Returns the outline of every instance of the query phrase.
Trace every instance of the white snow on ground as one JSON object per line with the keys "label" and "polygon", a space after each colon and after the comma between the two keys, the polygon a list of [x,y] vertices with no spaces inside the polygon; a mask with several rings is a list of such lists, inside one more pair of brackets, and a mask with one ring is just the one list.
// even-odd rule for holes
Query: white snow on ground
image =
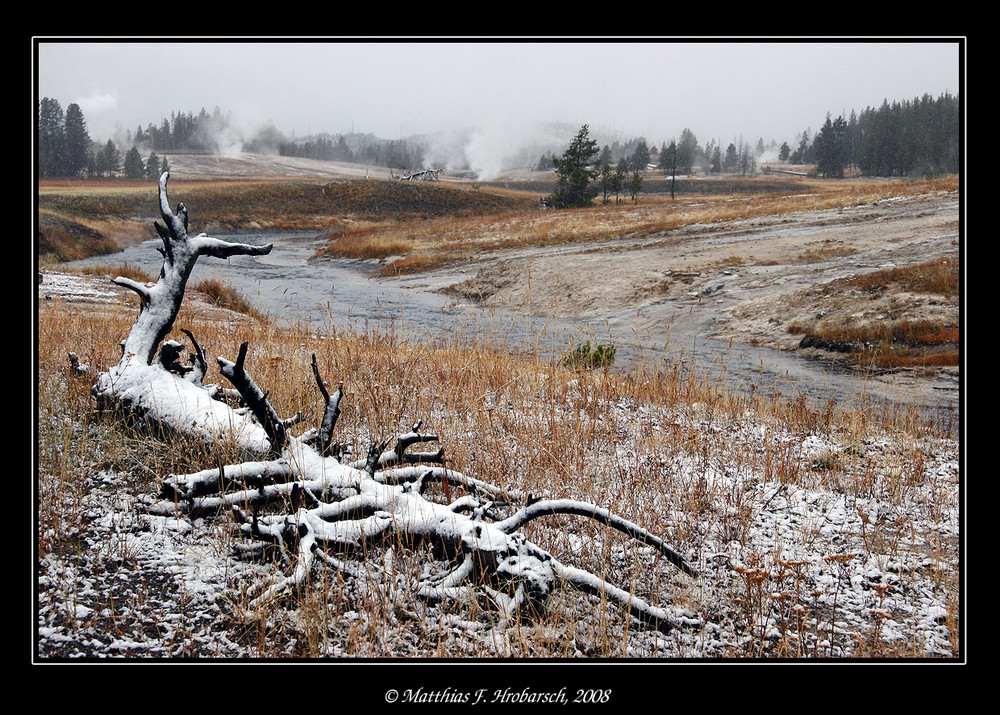
{"label": "white snow on ground", "polygon": [[[932,659],[961,656],[960,548],[963,541],[960,449],[956,439],[908,436],[904,431],[841,433],[821,424],[790,426],[755,410],[731,416],[704,404],[657,407],[624,399],[598,400],[581,381],[569,390],[574,399],[553,400],[567,385],[538,389],[533,408],[513,410],[500,399],[493,402],[498,425],[553,416],[594,419],[595,435],[607,424],[618,426],[613,440],[587,444],[587,467],[572,486],[575,497],[590,484],[601,496],[629,494],[635,511],[623,514],[663,537],[702,573],[691,580],[644,548],[605,541],[603,532],[579,529],[577,522],[537,523],[531,538],[566,563],[585,568],[671,612],[682,625],[667,634],[645,631],[615,606],[602,606],[597,598],[566,589],[552,599],[561,621],[501,629],[486,610],[469,605],[426,604],[413,596],[428,555],[390,547],[358,563],[371,577],[346,581],[328,591],[323,624],[317,624],[315,596],[283,606],[259,621],[241,619],[246,589],[275,566],[238,560],[227,519],[155,517],[146,510],[163,478],[141,463],[127,472],[106,469],[98,459],[74,472],[72,485],[58,474],[38,473],[40,507],[74,519],[40,519],[37,577],[37,659],[303,657],[601,657],[710,659],[761,656],[836,658],[863,657],[892,648]],[[63,292],[77,300],[98,299],[101,281],[47,272],[38,296]],[[108,423],[75,424],[52,425],[80,443],[98,442],[96,431],[113,429]],[[474,474],[498,483],[531,471],[533,455],[527,454],[504,475]],[[471,425],[467,434],[454,427],[443,433],[445,443],[462,440],[475,445],[481,437]],[[672,448],[650,450],[656,434],[670,429],[688,438],[663,441]],[[427,422],[446,423],[457,416],[431,414]],[[524,454],[512,440],[510,454]]]}
{"label": "white snow on ground", "polygon": [[106,279],[96,279],[92,276],[48,270],[44,274],[44,279],[38,286],[38,295],[40,300],[53,299],[59,298],[64,299],[70,298],[76,302],[99,303],[105,303],[118,300],[130,292]]}
{"label": "white snow on ground", "polygon": [[[641,427],[682,423],[750,450],[765,436],[788,444],[789,468],[799,472],[794,484],[768,479],[741,465],[707,465],[695,454],[659,455],[653,472],[677,484],[691,484],[692,501],[689,505],[656,504],[676,533],[696,532],[683,540],[685,554],[703,573],[692,581],[630,546],[612,551],[613,580],[640,561],[636,589],[650,589],[688,625],[666,634],[644,631],[631,624],[624,654],[631,658],[707,658],[781,655],[778,644],[799,648],[806,656],[839,658],[865,654],[866,643],[912,644],[923,656],[953,658],[958,654],[956,590],[960,534],[959,455],[954,440],[922,439],[905,446],[874,434],[859,442],[830,435],[777,432],[754,416],[700,421],[697,411],[640,409],[624,402],[606,407],[636,415],[636,430],[604,457],[595,457],[595,467],[624,481],[633,479]],[[43,534],[41,542],[52,545],[39,560],[38,654],[43,658],[146,656],[253,657],[261,652],[296,657],[306,651],[306,627],[294,627],[304,612],[292,604],[281,621],[268,624],[267,646],[235,635],[234,594],[265,567],[235,560],[225,522],[154,517],[142,512],[145,495],[129,493],[130,476],[96,469],[84,475],[83,497],[66,494],[84,514],[85,532]],[[350,586],[355,593],[330,606],[328,657],[343,656],[345,633],[394,627],[393,642],[356,643],[350,655],[409,657],[440,656],[441,638],[448,642],[447,655],[524,655],[510,644],[527,636],[499,631],[486,613],[456,613],[435,605],[414,606],[412,574],[392,566],[392,550],[367,562],[372,580]],[[568,591],[562,594],[578,623],[567,628],[571,642],[557,650],[558,657],[601,655],[596,599]],[[574,558],[601,558],[592,541],[554,530],[550,537]],[[834,476],[826,461],[862,456],[840,476]],[[612,606],[605,614],[622,633],[627,619]],[[859,495],[852,480],[868,479],[871,494]],[[530,632],[528,638],[559,639],[542,628]],[[362,603],[376,588],[378,608],[366,609]],[[695,501],[698,490],[712,499],[699,507]],[[918,473],[907,473],[913,463],[923,465]]]}

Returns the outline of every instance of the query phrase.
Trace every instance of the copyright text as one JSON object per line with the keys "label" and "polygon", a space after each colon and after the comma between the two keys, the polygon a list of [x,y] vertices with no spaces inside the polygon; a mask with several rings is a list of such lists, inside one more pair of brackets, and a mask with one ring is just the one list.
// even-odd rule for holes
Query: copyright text
{"label": "copyright text", "polygon": [[612,691],[599,689],[582,689],[571,691],[564,687],[553,691],[542,691],[525,688],[520,689],[512,688],[461,690],[448,687],[441,689],[421,689],[388,690],[385,694],[385,702],[390,703],[453,703],[475,705],[482,703],[497,704],[522,704],[527,703],[565,705],[572,703],[608,703],[611,699]]}

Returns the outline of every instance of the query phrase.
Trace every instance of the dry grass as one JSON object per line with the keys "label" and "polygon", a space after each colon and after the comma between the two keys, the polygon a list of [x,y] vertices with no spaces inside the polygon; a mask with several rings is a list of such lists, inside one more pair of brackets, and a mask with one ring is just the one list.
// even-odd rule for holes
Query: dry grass
{"label": "dry grass", "polygon": [[877,271],[847,279],[843,282],[875,294],[887,292],[891,287],[910,292],[929,293],[947,297],[959,297],[961,281],[960,268],[960,257],[957,253],[927,262]]}
{"label": "dry grass", "polygon": [[[960,366],[960,330],[958,325],[928,320],[898,319],[861,323],[851,320],[823,321],[814,327],[789,326],[789,332],[813,337],[848,354],[853,362],[879,368],[949,366]],[[904,292],[934,295],[958,301],[961,283],[959,255],[955,254],[922,263],[877,271],[833,282],[830,287],[845,285],[860,289],[874,297],[889,292]]]}
{"label": "dry grass", "polygon": [[[186,198],[184,202],[192,216],[197,216],[199,229],[205,231],[234,229],[269,228],[320,231],[343,220],[389,222],[478,214],[501,214],[523,207],[527,200],[497,193],[476,190],[465,185],[391,181],[299,181],[248,180],[244,181],[171,181],[171,191]],[[38,213],[70,217],[76,221],[116,221],[122,224],[136,220],[146,221],[158,218],[158,205],[150,200],[149,181],[119,186],[113,182],[48,183],[38,186]],[[113,224],[107,223],[107,230],[114,235]]]}
{"label": "dry grass", "polygon": [[[330,330],[325,337],[306,327],[279,328],[256,320],[185,323],[213,355],[234,356],[241,342],[250,341],[248,367],[283,415],[303,411],[303,428],[318,423],[321,407],[309,368],[312,353],[329,380],[344,380],[346,392],[337,438],[361,454],[369,442],[425,419],[425,428],[443,435],[450,465],[459,471],[536,494],[572,497],[599,503],[668,538],[683,553],[701,553],[706,577],[690,584],[590,523],[564,518],[526,532],[544,548],[652,599],[691,609],[733,633],[730,646],[706,654],[694,640],[678,646],[635,631],[617,609],[570,592],[556,593],[547,616],[486,637],[461,626],[483,620],[482,604],[461,602],[431,613],[404,590],[432,554],[404,543],[392,548],[392,579],[382,553],[369,555],[374,580],[362,589],[330,571],[294,604],[276,604],[269,612],[247,615],[244,572],[232,566],[223,607],[173,617],[153,595],[154,579],[127,535],[149,530],[134,506],[117,515],[94,510],[98,495],[110,489],[121,504],[156,492],[162,477],[216,465],[216,458],[194,445],[172,444],[95,415],[87,377],[75,377],[68,368],[67,351],[101,370],[115,362],[134,314],[124,307],[106,313],[53,303],[42,306],[38,318],[39,553],[67,570],[47,570],[42,604],[86,603],[77,620],[57,622],[66,632],[99,633],[94,641],[135,638],[133,617],[173,656],[212,656],[232,647],[251,657],[327,656],[418,657],[629,657],[637,652],[700,657],[829,657],[843,654],[921,657],[925,647],[916,634],[906,643],[878,636],[882,614],[910,602],[909,591],[894,591],[894,600],[857,627],[834,626],[845,607],[834,600],[850,575],[832,543],[819,547],[819,560],[798,563],[755,532],[781,495],[839,493],[861,510],[876,495],[883,511],[871,517],[861,539],[845,544],[857,558],[910,561],[908,541],[930,509],[943,520],[953,507],[943,488],[937,501],[924,502],[927,454],[916,442],[928,433],[912,415],[883,415],[865,406],[821,405],[759,393],[735,394],[678,369],[638,369],[627,374],[572,370],[489,344],[464,345],[410,342],[391,332]],[[956,555],[944,548],[931,560],[951,601],[950,623],[957,624]],[[225,563],[233,540],[224,520],[199,525],[200,539]],[[819,523],[807,520],[781,540],[805,544],[822,538]],[[96,543],[88,523],[113,517],[120,537]],[[83,563],[101,564],[86,575],[114,584],[99,593],[80,591]],[[803,438],[829,441],[828,451],[817,455],[804,448]],[[713,551],[743,554],[739,562],[712,561]],[[184,592],[173,594],[183,611]]]}
{"label": "dry grass", "polygon": [[[88,375],[70,370],[68,352],[100,371],[115,363],[134,317],[134,304],[82,308],[53,299],[38,306],[37,509],[40,627],[52,632],[42,657],[84,655],[421,658],[707,657],[946,657],[960,655],[961,605],[957,527],[959,475],[949,425],[928,425],[916,410],[883,411],[865,401],[820,404],[761,389],[732,392],[675,364],[639,365],[627,373],[569,369],[558,360],[540,361],[530,345],[517,352],[485,338],[475,343],[408,340],[389,329],[353,330],[278,325],[252,317],[211,321],[184,308],[177,326],[189,328],[211,355],[233,358],[244,340],[250,343],[247,368],[283,417],[302,411],[302,429],[318,424],[322,408],[310,371],[313,353],[326,380],[344,383],[346,394],[335,437],[356,453],[422,419],[425,429],[442,435],[450,465],[460,472],[529,493],[594,501],[667,538],[674,548],[695,558],[704,576],[694,582],[593,524],[567,517],[529,525],[525,535],[560,558],[590,570],[652,601],[695,613],[703,626],[666,637],[640,632],[617,608],[567,590],[554,594],[547,614],[499,632],[488,627],[488,606],[475,601],[427,607],[409,589],[433,554],[421,546],[399,543],[364,556],[371,578],[362,584],[324,570],[306,592],[263,613],[248,613],[247,582],[273,564],[239,564],[232,559],[234,536],[225,517],[172,526],[180,546],[169,556],[143,554],[140,538],[154,531],[140,506],[168,474],[211,468],[236,456],[207,454],[200,446],[158,438],[95,414]],[[795,194],[659,201],[567,212],[514,212],[387,222],[371,217],[337,218],[331,249],[388,260],[386,271],[416,270],[477,251],[536,243],[593,240],[628,234],[658,235],[686,225],[871,201],[900,193],[899,183],[825,182]],[[883,275],[880,280],[948,291],[951,265]],[[909,326],[908,341],[950,340],[947,326]],[[907,185],[907,192],[948,190],[949,182]],[[927,593],[945,605],[926,619]],[[120,266],[113,271],[145,282],[153,278]],[[204,572],[212,572],[213,595],[205,597]]]}
{"label": "dry grass", "polygon": [[[204,278],[189,284],[188,290],[201,294],[211,305],[250,317],[259,322],[266,324],[270,318],[262,313],[244,296],[236,289],[229,284],[216,278]],[[152,284],[157,279],[138,266],[130,263],[121,264],[75,267],[70,272],[110,278],[121,276],[142,283]]]}
{"label": "dry grass", "polygon": [[230,285],[215,278],[206,278],[198,281],[193,285],[193,289],[201,292],[208,296],[213,305],[231,310],[254,318],[262,322],[266,322],[267,318],[264,314],[257,310],[255,306],[234,288]]}
{"label": "dry grass", "polygon": [[328,245],[320,252],[324,255],[386,260],[380,272],[385,275],[415,272],[470,258],[481,253],[531,246],[664,235],[692,225],[859,205],[897,196],[958,189],[958,179],[903,181],[846,180],[842,182],[801,181],[801,191],[767,194],[749,193],[726,195],[684,195],[674,200],[662,195],[642,196],[638,203],[598,205],[585,209],[511,212],[500,215],[450,216],[417,221],[398,221],[369,224],[359,228],[342,228],[330,233]]}

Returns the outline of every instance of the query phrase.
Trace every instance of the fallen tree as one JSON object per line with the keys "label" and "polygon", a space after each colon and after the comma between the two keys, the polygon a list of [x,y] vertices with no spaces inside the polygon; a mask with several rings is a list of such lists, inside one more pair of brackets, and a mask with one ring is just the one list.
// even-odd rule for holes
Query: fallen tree
{"label": "fallen tree", "polygon": [[[188,365],[181,362],[182,343],[166,339],[172,330],[193,265],[200,256],[264,255],[273,247],[224,242],[201,234],[189,237],[187,213],[182,203],[172,212],[167,201],[167,172],[159,180],[159,203],[164,225],[155,224],[163,243],[164,264],[158,280],[150,287],[121,277],[113,280],[140,295],[140,313],[123,345],[121,361],[100,376],[92,391],[102,409],[125,413],[165,432],[197,437],[209,444],[234,441],[247,460],[164,478],[161,495],[149,505],[152,512],[167,515],[231,515],[239,532],[247,538],[236,547],[242,557],[277,556],[281,566],[255,587],[252,609],[305,588],[315,568],[340,569],[347,577],[363,578],[358,562],[371,548],[390,543],[429,543],[448,566],[426,572],[417,588],[419,596],[431,600],[483,597],[495,605],[503,621],[524,612],[541,612],[553,591],[563,583],[617,603],[645,625],[666,631],[687,617],[649,603],[587,571],[563,563],[519,532],[526,524],[546,516],[568,514],[593,519],[654,550],[692,578],[698,573],[662,540],[636,524],[595,505],[571,499],[534,499],[448,469],[442,450],[411,453],[414,445],[440,442],[438,435],[421,432],[421,423],[392,439],[373,443],[364,458],[352,460],[333,439],[344,388],[328,391],[313,355],[312,373],[325,407],[320,425],[294,437],[289,430],[299,416],[283,420],[247,370],[247,343],[242,344],[235,361],[217,357],[220,372],[232,385],[231,390],[204,384],[209,362],[190,331],[183,331],[193,346]],[[431,484],[444,484],[444,498],[429,496]]]}

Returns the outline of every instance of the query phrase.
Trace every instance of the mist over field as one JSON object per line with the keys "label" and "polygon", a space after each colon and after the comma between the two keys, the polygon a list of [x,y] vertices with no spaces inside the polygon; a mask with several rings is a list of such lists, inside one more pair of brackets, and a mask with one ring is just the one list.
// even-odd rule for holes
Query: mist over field
{"label": "mist over field", "polygon": [[962,88],[958,69],[965,49],[956,38],[915,42],[762,42],[752,40],[687,42],[645,39],[617,41],[428,41],[417,38],[400,41],[101,43],[39,40],[36,94],[81,105],[93,140],[99,144],[111,138],[126,148],[127,134],[170,121],[175,112],[223,112],[228,121],[210,140],[216,154],[269,153],[278,139],[298,141],[313,137],[365,136],[383,141],[418,141],[427,148],[424,168],[458,168],[488,179],[501,170],[533,165],[544,151],[560,151],[584,123],[601,145],[641,138],[656,149],[690,130],[700,142],[794,143],[803,132],[815,133],[825,118],[929,94],[956,93]]}
{"label": "mist over field", "polygon": [[[523,41],[95,42],[37,40],[34,471],[32,658],[47,663],[147,659],[383,663],[399,670],[337,693],[364,706],[386,702],[599,702],[625,708],[661,697],[662,682],[591,668],[547,682],[538,661],[964,661],[966,654],[965,572],[964,163],[961,42],[527,42]],[[404,667],[462,657],[463,671]]]}

